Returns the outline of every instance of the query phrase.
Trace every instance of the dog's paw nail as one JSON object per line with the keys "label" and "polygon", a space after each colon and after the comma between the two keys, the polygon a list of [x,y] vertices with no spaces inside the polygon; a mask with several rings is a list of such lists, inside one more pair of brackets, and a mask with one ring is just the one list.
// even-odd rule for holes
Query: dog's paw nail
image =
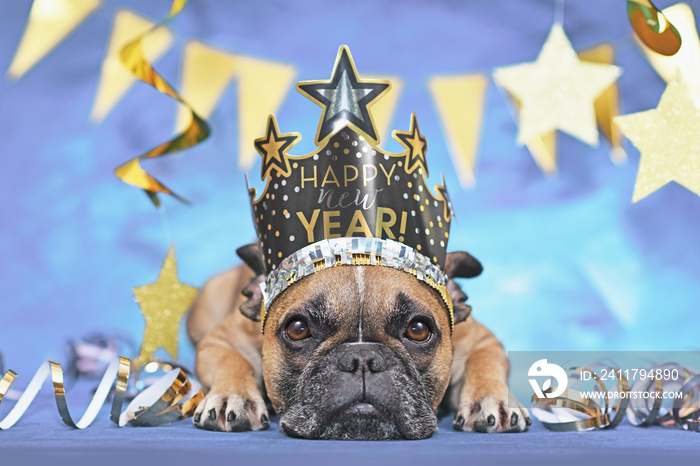
{"label": "dog's paw nail", "polygon": [[260,420],[264,429],[267,429],[269,426],[269,419],[267,415],[263,414]]}
{"label": "dog's paw nail", "polygon": [[[488,396],[479,397],[477,401],[469,400],[465,400],[460,404],[461,408],[457,413],[466,417],[463,429],[457,429],[457,417],[454,421],[456,430],[472,431],[484,433],[519,432],[526,431],[532,423],[529,417],[528,411],[513,398],[512,400],[504,399],[499,396],[492,395]],[[469,414],[465,414],[468,406]]]}
{"label": "dog's paw nail", "polygon": [[261,423],[266,429],[265,420],[269,426],[269,420],[266,416],[263,421],[260,412],[250,411],[258,407],[262,401],[255,393],[249,394],[225,393],[211,392],[201,401],[193,418],[194,423],[196,427],[208,430],[228,432],[238,432],[261,429]]}
{"label": "dog's paw nail", "polygon": [[453,423],[453,427],[458,430],[460,430],[463,428],[465,421],[464,417],[460,415],[458,417],[454,419]]}

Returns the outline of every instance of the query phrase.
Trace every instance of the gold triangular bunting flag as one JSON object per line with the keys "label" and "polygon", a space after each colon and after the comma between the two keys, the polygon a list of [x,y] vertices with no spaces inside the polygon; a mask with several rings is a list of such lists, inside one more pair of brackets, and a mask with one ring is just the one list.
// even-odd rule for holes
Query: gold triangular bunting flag
{"label": "gold triangular bunting flag", "polygon": [[90,15],[101,6],[101,0],[35,0],[31,8],[28,21],[21,40],[7,73],[10,78],[17,80],[23,76],[60,43]]}
{"label": "gold triangular bunting flag", "polygon": [[[620,114],[620,101],[617,80],[599,96],[594,103],[596,118],[599,126],[605,136],[610,142],[612,146],[610,156],[614,163],[620,163],[627,160],[627,156],[622,146],[622,136],[618,128],[613,124],[612,119]],[[610,44],[602,44],[591,49],[578,53],[581,60],[597,63],[614,64],[614,47]]]}
{"label": "gold triangular bunting flag", "polygon": [[[524,143],[530,153],[539,169],[546,175],[550,175],[556,173],[557,169],[557,162],[558,154],[557,145],[558,139],[556,131],[551,131],[540,136],[534,137]],[[504,89],[504,91],[508,97],[516,116],[515,119],[518,119],[521,106],[521,102]]]}
{"label": "gold triangular bunting flag", "polygon": [[557,172],[557,135],[555,130],[551,132],[535,138],[525,144],[539,168],[546,174],[551,174]]}
{"label": "gold triangular bunting flag", "polygon": [[[115,14],[113,27],[107,51],[102,66],[97,92],[90,117],[93,122],[101,122],[128,91],[137,79],[124,66],[119,58],[119,53],[126,44],[152,27],[155,23],[128,10],[120,10]],[[173,40],[173,35],[167,28],[161,27],[150,35],[143,43],[145,55],[152,64],[156,61],[171,47]]]}
{"label": "gold triangular bunting flag", "polygon": [[[211,115],[225,91],[235,76],[236,70],[236,55],[207,45],[198,41],[190,41],[184,46],[182,64],[180,91],[185,100],[190,103],[199,116],[206,119]],[[187,127],[191,114],[185,106],[179,106],[176,121],[176,132],[181,132]]]}
{"label": "gold triangular bunting flag", "polygon": [[475,180],[474,173],[479,142],[488,80],[484,74],[464,74],[452,76],[434,76],[428,81],[428,86],[438,113],[447,142],[450,154],[458,174],[461,185],[467,187],[473,185]]}
{"label": "gold triangular bunting flag", "polygon": [[361,74],[361,79],[372,80],[382,80],[391,82],[391,87],[390,91],[383,95],[381,99],[377,99],[375,103],[371,106],[371,114],[375,124],[377,132],[381,141],[386,141],[391,130],[391,125],[403,88],[403,82],[398,76],[376,75]]}
{"label": "gold triangular bunting flag", "polygon": [[252,166],[257,154],[253,142],[257,138],[264,134],[267,120],[269,115],[277,113],[293,84],[297,72],[294,66],[272,61],[264,60],[241,55],[236,55],[236,64],[238,83],[239,127],[239,167],[244,170],[248,169]]}

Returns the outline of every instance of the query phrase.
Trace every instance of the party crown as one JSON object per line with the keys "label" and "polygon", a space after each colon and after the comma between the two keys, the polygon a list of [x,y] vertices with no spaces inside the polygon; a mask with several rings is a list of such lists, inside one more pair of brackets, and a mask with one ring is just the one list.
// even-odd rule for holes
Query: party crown
{"label": "party crown", "polygon": [[369,108],[391,88],[388,81],[360,79],[348,47],[340,46],[330,80],[299,82],[296,89],[323,109],[315,140],[317,149],[307,155],[295,156],[287,153],[302,137],[297,133],[280,133],[274,115],[268,118],[265,137],[255,140],[255,147],[262,157],[261,179],[267,183],[259,198],[255,188],[249,188],[255,225],[268,277],[261,286],[263,293],[263,330],[265,311],[278,294],[296,281],[323,268],[343,264],[388,266],[405,270],[439,291],[452,316],[452,305],[445,287],[447,278],[441,268],[445,260],[452,210],[444,182],[435,186],[436,195],[429,189],[426,180],[428,169],[426,160],[427,140],[420,132],[415,114],[411,114],[410,131],[394,131],[393,136],[406,150],[400,153],[390,153],[378,148],[379,137]]}

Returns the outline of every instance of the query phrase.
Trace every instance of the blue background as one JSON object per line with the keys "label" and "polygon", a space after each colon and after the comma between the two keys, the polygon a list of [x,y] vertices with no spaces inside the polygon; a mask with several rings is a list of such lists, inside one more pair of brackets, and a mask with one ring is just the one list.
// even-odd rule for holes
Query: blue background
{"label": "blue background", "polygon": [[[297,80],[328,79],[339,44],[349,44],[360,73],[401,75],[405,86],[391,128],[407,129],[411,112],[416,112],[429,145],[428,159],[433,182],[444,172],[457,215],[448,250],[467,249],[486,265],[483,275],[464,284],[477,319],[493,330],[509,350],[686,350],[698,348],[700,197],[672,183],[634,205],[631,201],[640,153],[627,142],[628,162],[619,166],[611,163],[607,141],[594,149],[563,134],[560,138],[559,174],[547,177],[539,171],[526,149],[515,146],[516,127],[504,96],[491,81],[488,90],[474,189],[460,188],[426,84],[432,75],[481,72],[490,75],[494,67],[535,60],[555,17],[554,1],[397,1],[385,0],[266,2],[194,0],[171,25],[176,43],[156,65],[162,74],[177,85],[183,44],[194,38],[232,52],[290,63],[298,68]],[[138,82],[100,126],[88,122],[115,10],[125,7],[158,21],[166,14],[170,1],[108,1],[19,82],[0,79],[0,349],[7,365],[27,377],[48,356],[63,361],[63,342],[95,330],[121,329],[139,339],[145,326],[130,289],[155,281],[169,242],[159,214],[140,190],[122,184],[113,174],[114,167],[170,137],[177,109],[171,99]],[[192,201],[192,207],[164,198],[164,211],[177,251],[181,281],[200,287],[207,278],[238,263],[235,248],[255,238],[242,173],[237,167],[237,101],[235,83],[226,93],[211,118],[212,137],[180,156],[146,162],[144,166],[164,183]],[[577,51],[611,41],[624,72],[619,81],[624,114],[654,108],[665,86],[633,42],[623,0],[597,0],[566,3],[563,26]],[[320,109],[292,89],[277,116],[282,130],[302,132],[303,140],[292,152],[299,154],[311,151]],[[0,2],[0,71],[8,68],[28,17],[31,1]],[[191,366],[194,353],[182,330],[181,361]],[[383,147],[397,152],[400,146],[391,139]],[[257,164],[250,172],[255,181],[260,168]],[[657,1],[662,8],[673,2]]]}
{"label": "blue background", "polygon": [[[509,350],[696,350],[698,346],[697,304],[700,300],[700,198],[673,183],[633,205],[631,199],[640,153],[626,142],[630,161],[618,166],[610,161],[607,142],[594,149],[563,134],[560,138],[559,174],[548,177],[540,173],[526,149],[515,147],[516,127],[502,93],[489,84],[474,189],[460,188],[426,84],[432,75],[481,72],[489,75],[494,67],[535,60],[555,17],[553,0],[426,1],[366,0],[342,1],[234,1],[194,0],[171,25],[176,41],[156,68],[177,85],[183,44],[195,38],[225,50],[295,64],[299,80],[328,79],[339,44],[349,44],[360,73],[400,75],[405,84],[392,128],[407,129],[411,112],[417,112],[423,134],[428,137],[431,181],[444,171],[458,217],[452,228],[449,250],[467,249],[486,265],[483,275],[464,284],[477,319],[493,330]],[[0,79],[0,349],[7,365],[20,373],[19,389],[43,360],[50,357],[65,362],[63,342],[95,330],[119,329],[139,340],[144,324],[130,289],[155,280],[171,239],[176,243],[181,281],[200,287],[212,275],[237,264],[235,248],[255,238],[242,173],[237,167],[237,108],[235,84],[229,88],[211,118],[212,138],[181,156],[144,163],[146,169],[194,203],[191,207],[164,198],[169,234],[165,233],[161,217],[140,190],[123,185],[111,172],[118,165],[169,138],[174,125],[175,104],[149,87],[138,82],[100,126],[87,122],[115,11],[123,6],[157,21],[166,14],[170,1],[106,0],[104,5],[19,82]],[[269,461],[294,463],[380,461],[385,464],[455,460],[477,463],[542,464],[542,455],[566,456],[568,463],[648,462],[697,455],[697,435],[669,429],[637,429],[625,424],[614,431],[583,434],[551,434],[536,422],[528,434],[489,436],[454,432],[447,417],[435,437],[424,442],[378,443],[306,442],[284,438],[273,418],[272,433],[220,434],[196,430],[189,421],[147,431],[109,426],[106,410],[85,433],[62,427],[47,386],[16,427],[0,435],[4,463],[52,460],[53,464],[148,462],[220,460],[261,463],[263,453]],[[611,41],[624,72],[619,81],[624,113],[654,108],[665,86],[633,42],[623,0],[567,1],[563,25],[577,51]],[[311,151],[320,109],[292,90],[277,115],[282,129],[304,134],[294,153]],[[23,31],[31,1],[0,1],[0,71],[8,68]],[[87,405],[90,384],[82,383],[68,394],[78,413]],[[182,330],[179,359],[191,367],[194,353]],[[383,147],[396,152],[400,146],[390,139]],[[257,180],[258,164],[249,171]],[[662,8],[673,2],[658,0]]]}

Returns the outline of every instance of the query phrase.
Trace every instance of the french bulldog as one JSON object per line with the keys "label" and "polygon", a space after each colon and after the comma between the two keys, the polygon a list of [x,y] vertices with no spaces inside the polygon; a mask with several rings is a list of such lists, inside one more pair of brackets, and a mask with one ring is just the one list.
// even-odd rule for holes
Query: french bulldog
{"label": "french bulldog", "polygon": [[187,320],[188,335],[196,346],[196,374],[209,392],[194,412],[194,425],[204,429],[231,432],[268,429],[270,421],[265,399],[279,416],[280,429],[289,436],[308,439],[423,439],[431,436],[438,428],[438,409],[455,413],[453,423],[455,430],[485,432],[523,432],[531,425],[529,412],[511,398],[506,383],[509,367],[503,347],[490,331],[470,317],[471,307],[466,304],[467,296],[453,279],[478,276],[483,266],[467,252],[448,253],[444,270],[450,279],[447,284],[454,307],[455,330],[451,333],[448,310],[437,292],[407,272],[380,266],[343,265],[324,269],[300,280],[274,299],[267,313],[264,335],[260,327],[262,294],[259,287],[266,275],[258,245],[247,245],[236,251],[246,265],[225,272],[208,281],[193,305]]}

